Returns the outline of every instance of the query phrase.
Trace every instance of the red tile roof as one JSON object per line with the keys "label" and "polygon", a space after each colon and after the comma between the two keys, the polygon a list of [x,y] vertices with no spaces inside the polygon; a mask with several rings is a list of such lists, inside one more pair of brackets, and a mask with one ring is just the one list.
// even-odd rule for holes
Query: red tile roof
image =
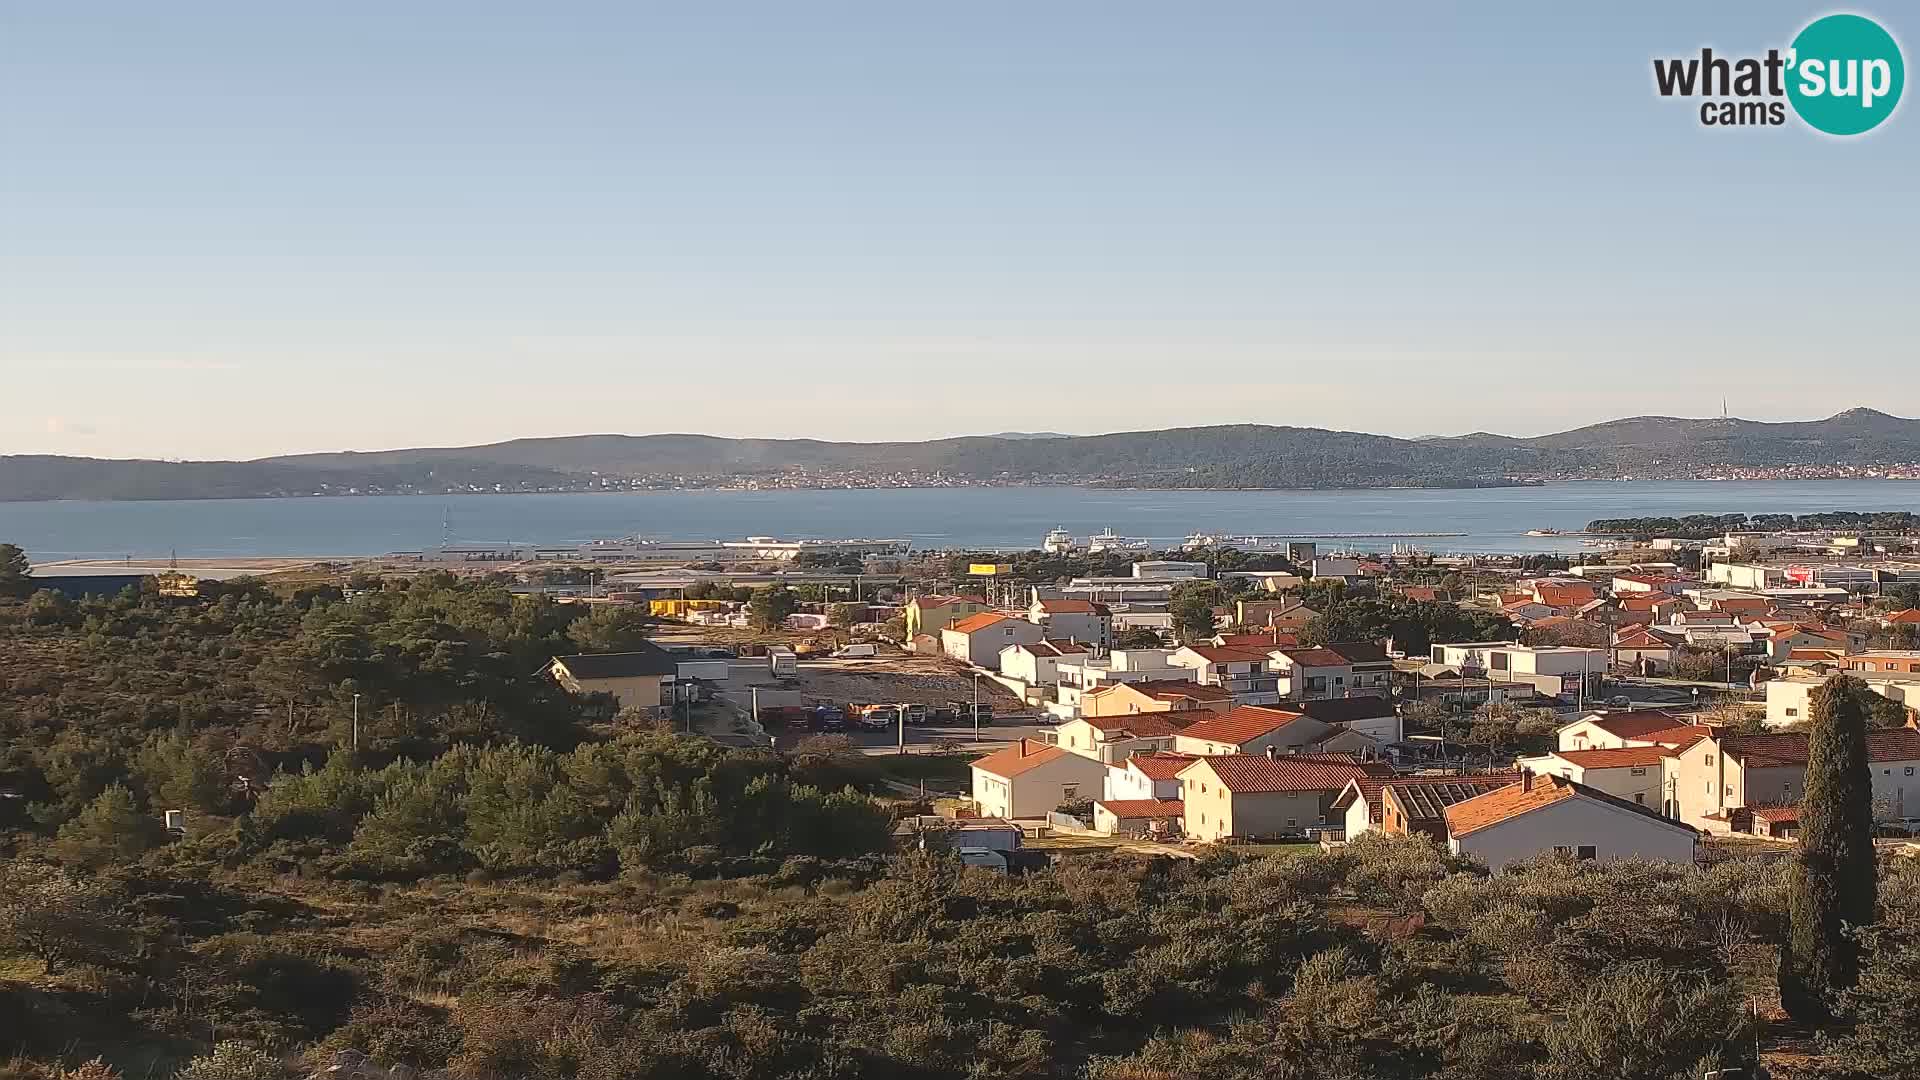
{"label": "red tile roof", "polygon": [[1216,635],[1216,644],[1221,647],[1258,650],[1264,653],[1275,648],[1296,646],[1298,642],[1296,634],[1285,632],[1274,633],[1254,633],[1223,635]]}
{"label": "red tile roof", "polygon": [[1095,805],[1103,808],[1118,818],[1176,818],[1182,816],[1184,805],[1182,800],[1135,799],[1131,800],[1096,800]]}
{"label": "red tile roof", "polygon": [[1596,598],[1598,594],[1596,588],[1590,585],[1580,586],[1560,584],[1562,585],[1539,585],[1535,587],[1535,597],[1539,603],[1555,607],[1578,607]]}
{"label": "red tile roof", "polygon": [[1011,779],[1041,765],[1057,760],[1069,754],[1067,750],[1023,738],[1018,743],[974,760],[972,766],[1002,778]]}
{"label": "red tile roof", "polygon": [[1051,614],[1093,614],[1101,607],[1089,601],[1076,599],[1044,599],[1037,602],[1043,612]]}
{"label": "red tile roof", "polygon": [[1137,690],[1159,700],[1187,699],[1197,701],[1210,701],[1231,700],[1232,692],[1223,687],[1189,682],[1155,680],[1131,684]]}
{"label": "red tile roof", "polygon": [[1689,826],[1662,817],[1645,807],[1558,776],[1535,776],[1530,785],[1518,783],[1448,806],[1445,812],[1449,836],[1456,839],[1533,811],[1576,797],[1582,797],[1612,805],[1641,815],[1651,820],[1688,832],[1696,831]]}
{"label": "red tile roof", "polygon": [[1675,648],[1672,644],[1641,627],[1622,635],[1614,643],[1614,648],[1619,649],[1657,650]]}
{"label": "red tile roof", "polygon": [[1582,719],[1592,721],[1595,726],[1619,738],[1626,739],[1639,739],[1656,732],[1687,726],[1688,721],[1675,714],[1661,710],[1635,710],[1592,715]]}
{"label": "red tile roof", "polygon": [[1256,794],[1311,791],[1338,792],[1351,781],[1365,777],[1392,775],[1389,767],[1376,764],[1352,764],[1279,756],[1271,758],[1263,755],[1225,755],[1199,758],[1182,773],[1182,780],[1189,783],[1196,770],[1209,769],[1229,791],[1238,794]]}
{"label": "red tile roof", "polygon": [[[1721,742],[1724,753],[1741,760],[1750,767],[1788,767],[1805,765],[1808,757],[1807,738],[1804,733],[1773,733],[1767,734],[1725,737]],[[1868,759],[1875,762],[1920,761],[1920,731],[1912,728],[1873,729],[1866,733]]]}
{"label": "red tile roof", "polygon": [[1800,807],[1794,807],[1749,807],[1750,811],[1755,817],[1772,822],[1798,822],[1800,818]]}
{"label": "red tile roof", "polygon": [[1301,719],[1304,714],[1254,706],[1240,706],[1194,723],[1180,734],[1187,737],[1237,746],[1259,738]]}
{"label": "red tile roof", "polygon": [[992,612],[982,612],[954,622],[946,629],[971,634],[1009,620],[1008,616]]}
{"label": "red tile roof", "polygon": [[1294,665],[1308,667],[1342,667],[1351,665],[1351,661],[1339,652],[1324,648],[1303,648],[1281,649],[1277,651],[1286,656]]}
{"label": "red tile roof", "polygon": [[1661,746],[1606,749],[1570,750],[1555,751],[1553,755],[1585,769],[1599,769],[1623,767],[1644,767],[1658,764],[1667,758],[1673,756],[1673,751]]}
{"label": "red tile roof", "polygon": [[1104,716],[1087,716],[1080,719],[1105,733],[1125,732],[1135,737],[1166,737],[1185,732],[1197,719],[1214,717],[1220,715],[1209,709],[1145,712]]}
{"label": "red tile roof", "polygon": [[1908,624],[1920,624],[1920,609],[1910,608],[1889,614],[1884,620],[1889,624],[1897,625]]}
{"label": "red tile roof", "polygon": [[1176,779],[1179,773],[1197,759],[1195,755],[1166,752],[1133,753],[1128,759],[1128,764],[1150,779],[1158,781]]}
{"label": "red tile roof", "polygon": [[984,604],[984,600],[978,597],[962,595],[928,595],[912,598],[908,603],[924,609],[950,606],[954,604]]}
{"label": "red tile roof", "polygon": [[1210,663],[1237,663],[1250,662],[1263,663],[1267,658],[1266,652],[1245,649],[1211,646],[1197,646],[1192,645],[1184,647],[1189,651],[1202,657]]}

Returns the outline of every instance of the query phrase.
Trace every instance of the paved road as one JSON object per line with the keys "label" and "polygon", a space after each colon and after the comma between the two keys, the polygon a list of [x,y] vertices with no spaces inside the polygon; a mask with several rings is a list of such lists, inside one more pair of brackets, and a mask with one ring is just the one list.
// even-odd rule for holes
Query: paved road
{"label": "paved road", "polygon": [[[1052,725],[1039,724],[1030,718],[1002,718],[993,724],[983,726],[976,742],[974,729],[970,722],[963,724],[941,724],[905,727],[905,739],[909,749],[931,749],[940,744],[948,744],[960,749],[990,752],[1023,737],[1041,740],[1053,730]],[[891,753],[898,749],[899,734],[897,729],[883,732],[862,730],[856,728],[845,733],[866,753]]]}

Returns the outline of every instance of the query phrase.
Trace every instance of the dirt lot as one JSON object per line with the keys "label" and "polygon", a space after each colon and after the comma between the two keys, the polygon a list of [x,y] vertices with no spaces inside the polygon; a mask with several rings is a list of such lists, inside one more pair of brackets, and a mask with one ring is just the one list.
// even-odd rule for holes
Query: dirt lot
{"label": "dirt lot", "polygon": [[[898,702],[936,704],[973,701],[975,679],[970,672],[949,660],[904,656],[871,660],[835,660],[801,661],[799,689],[811,698],[838,703]],[[979,684],[980,701],[1001,713],[1024,711],[1021,701],[991,679],[981,678]]]}

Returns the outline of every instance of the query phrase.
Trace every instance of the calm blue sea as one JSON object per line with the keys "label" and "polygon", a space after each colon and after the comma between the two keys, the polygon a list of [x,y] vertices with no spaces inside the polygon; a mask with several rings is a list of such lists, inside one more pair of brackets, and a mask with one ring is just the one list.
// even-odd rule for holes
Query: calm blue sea
{"label": "calm blue sea", "polygon": [[[1857,510],[1920,510],[1920,481],[1780,481],[1577,482],[1509,489],[1225,492],[1011,488],[308,498],[192,501],[0,503],[0,541],[21,544],[35,560],[135,556],[370,555],[435,546],[446,532],[456,542],[517,541],[553,543],[639,534],[659,538],[820,537],[904,537],[921,547],[1033,548],[1056,525],[1083,538],[1104,528],[1169,546],[1194,531],[1276,534],[1458,532],[1466,535],[1411,541],[1429,551],[1577,551],[1577,538],[1524,536],[1530,528],[1578,529],[1593,518],[1659,514]],[[1385,550],[1389,541],[1352,541],[1354,547]]]}

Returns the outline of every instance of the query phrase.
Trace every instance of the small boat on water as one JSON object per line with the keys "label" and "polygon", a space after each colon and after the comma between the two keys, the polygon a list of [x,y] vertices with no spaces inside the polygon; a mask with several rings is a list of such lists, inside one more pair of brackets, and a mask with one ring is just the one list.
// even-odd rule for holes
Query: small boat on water
{"label": "small boat on water", "polygon": [[1528,536],[1539,537],[1559,536],[1563,534],[1561,530],[1554,528],[1539,528],[1529,530],[1524,534]]}

